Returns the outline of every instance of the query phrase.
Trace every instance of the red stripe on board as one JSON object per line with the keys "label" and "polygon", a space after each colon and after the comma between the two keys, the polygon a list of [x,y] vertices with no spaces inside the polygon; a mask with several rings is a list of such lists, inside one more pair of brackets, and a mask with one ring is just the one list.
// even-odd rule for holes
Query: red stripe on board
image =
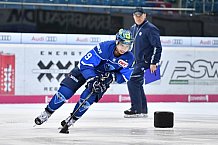
{"label": "red stripe on board", "polygon": [[[157,94],[159,95],[147,95],[147,101],[150,102],[218,102],[218,94],[212,94],[208,95],[204,94],[194,94],[188,95],[184,94],[180,95],[174,94],[167,94],[161,95]],[[30,103],[47,103],[51,100],[52,96],[40,95],[3,95],[5,96],[0,96],[0,104],[9,104]],[[130,98],[128,94],[116,94],[114,95],[110,94],[106,94],[100,101],[101,102],[108,102],[106,103],[115,102],[130,102]],[[67,101],[70,103],[74,103],[78,101],[79,97],[79,95],[75,95],[69,100]]]}
{"label": "red stripe on board", "polygon": [[188,102],[188,95],[147,95],[147,101],[150,102]]}

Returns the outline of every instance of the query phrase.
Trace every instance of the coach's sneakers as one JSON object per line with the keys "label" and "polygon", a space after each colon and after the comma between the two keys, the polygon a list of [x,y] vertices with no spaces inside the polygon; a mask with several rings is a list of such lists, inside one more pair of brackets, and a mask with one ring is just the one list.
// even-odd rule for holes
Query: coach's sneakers
{"label": "coach's sneakers", "polygon": [[138,113],[136,110],[134,111],[130,109],[129,110],[125,110],[124,113],[124,118],[147,118],[148,117],[147,113]]}
{"label": "coach's sneakers", "polygon": [[36,125],[40,125],[47,121],[48,119],[51,115],[51,113],[49,113],[49,112],[45,110],[45,111],[42,112],[41,115],[40,115],[36,118],[35,119],[35,123]]}

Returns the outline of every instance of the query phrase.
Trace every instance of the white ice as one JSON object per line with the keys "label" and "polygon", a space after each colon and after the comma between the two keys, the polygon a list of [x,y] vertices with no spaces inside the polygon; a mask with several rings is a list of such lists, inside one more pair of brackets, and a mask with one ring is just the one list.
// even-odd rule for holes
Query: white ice
{"label": "white ice", "polygon": [[[123,118],[123,111],[130,107],[130,103],[98,103],[91,106],[87,113],[72,127],[70,129],[70,134],[60,134],[58,128],[60,126],[60,122],[67,117],[72,110],[75,104],[65,104],[56,112],[52,116],[46,123],[40,126],[33,127],[34,123],[34,118],[42,112],[46,104],[14,104],[0,105],[0,145],[146,145],[144,144],[153,145],[211,145],[218,144],[218,103],[148,103],[149,112],[148,114],[148,118]],[[170,111],[174,112],[174,128],[154,128],[154,111]]]}

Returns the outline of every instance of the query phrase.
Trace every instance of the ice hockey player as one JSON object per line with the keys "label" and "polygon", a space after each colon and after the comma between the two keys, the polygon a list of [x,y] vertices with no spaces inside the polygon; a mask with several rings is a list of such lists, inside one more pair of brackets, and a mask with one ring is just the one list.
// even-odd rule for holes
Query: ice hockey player
{"label": "ice hockey player", "polygon": [[75,106],[73,112],[75,111],[89,94],[92,93],[90,97],[80,109],[75,113],[73,117],[71,115],[66,119],[61,122],[62,126],[67,125],[69,127],[79,119],[88,109],[94,102],[98,102],[109,87],[114,79],[117,83],[122,83],[130,79],[132,71],[132,65],[134,60],[134,56],[130,51],[133,41],[131,31],[124,29],[120,29],[116,36],[116,40],[106,41],[100,43],[91,50],[84,56],[81,59],[78,67],[75,67],[60,84],[60,87],[49,103],[46,107],[44,111],[39,116],[35,118],[35,124],[40,125],[47,121],[49,117],[69,99],[73,96],[80,87],[86,83],[85,89],[80,96],[80,99]]}

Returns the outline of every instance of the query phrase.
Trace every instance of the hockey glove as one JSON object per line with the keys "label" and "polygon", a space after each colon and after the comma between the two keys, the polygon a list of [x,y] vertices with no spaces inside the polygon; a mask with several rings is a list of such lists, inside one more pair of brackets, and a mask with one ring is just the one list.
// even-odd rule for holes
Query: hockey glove
{"label": "hockey glove", "polygon": [[87,83],[87,88],[88,88],[92,91],[94,92],[92,93],[96,93],[99,94],[105,91],[106,89],[106,87],[103,83],[103,82],[99,76],[96,76],[96,77],[89,79],[89,81]]}
{"label": "hockey glove", "polygon": [[89,79],[88,84],[87,82],[87,87],[95,93],[102,94],[109,88],[111,83],[113,82],[114,78],[112,74],[113,73],[106,73],[104,74],[100,75],[102,76],[97,76],[93,78]]}

